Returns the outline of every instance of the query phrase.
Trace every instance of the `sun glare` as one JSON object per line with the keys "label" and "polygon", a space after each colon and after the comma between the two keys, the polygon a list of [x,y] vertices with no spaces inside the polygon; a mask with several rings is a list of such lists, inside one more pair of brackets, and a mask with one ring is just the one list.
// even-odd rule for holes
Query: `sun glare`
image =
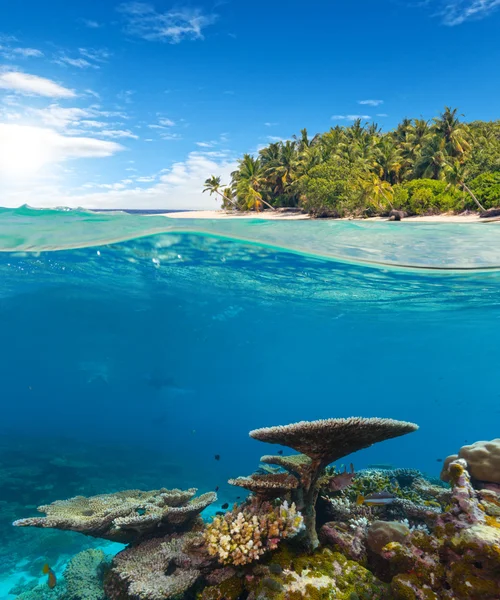
{"label": "sun glare", "polygon": [[51,152],[43,129],[28,126],[8,125],[0,125],[0,172],[9,178],[27,177],[37,174],[42,168],[45,165],[51,161]]}

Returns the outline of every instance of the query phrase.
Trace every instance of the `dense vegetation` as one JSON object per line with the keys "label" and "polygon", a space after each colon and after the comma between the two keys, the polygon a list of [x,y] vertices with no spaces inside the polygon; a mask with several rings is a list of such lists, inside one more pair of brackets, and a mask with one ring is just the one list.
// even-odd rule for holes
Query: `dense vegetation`
{"label": "dense vegetation", "polygon": [[224,208],[239,210],[257,210],[284,207],[299,207],[315,216],[370,216],[387,214],[391,209],[401,210],[410,215],[433,214],[452,211],[483,210],[500,205],[500,121],[466,123],[460,120],[456,110],[446,107],[443,113],[430,122],[422,119],[404,119],[394,131],[384,132],[375,124],[363,124],[359,119],[349,127],[337,126],[310,139],[305,129],[291,140],[274,143],[260,150],[257,157],[247,154],[240,160],[229,184],[224,186],[219,177],[213,176],[206,181],[204,191],[221,196]]}

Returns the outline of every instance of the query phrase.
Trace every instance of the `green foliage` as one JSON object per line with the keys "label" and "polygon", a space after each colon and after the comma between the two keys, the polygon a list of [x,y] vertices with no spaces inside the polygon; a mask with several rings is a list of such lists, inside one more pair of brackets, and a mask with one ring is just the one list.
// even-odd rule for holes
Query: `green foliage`
{"label": "green foliage", "polygon": [[352,182],[355,177],[354,168],[345,163],[336,163],[331,162],[311,168],[308,174],[303,176],[298,184],[301,196],[301,206],[309,213],[317,217],[341,217],[346,215],[354,208],[356,187]]}
{"label": "green foliage", "polygon": [[437,214],[455,209],[459,204],[462,194],[455,189],[448,189],[447,182],[429,179],[415,179],[394,187],[394,204],[395,208],[405,211],[410,215],[422,215]]}
{"label": "green foliage", "polygon": [[470,182],[469,186],[473,192],[482,203],[486,209],[500,206],[500,171],[488,172],[480,175]]}
{"label": "green foliage", "polygon": [[206,181],[205,190],[222,198],[225,206],[233,205],[236,210],[264,210],[268,208],[300,206],[315,217],[363,216],[384,215],[392,208],[402,209],[411,215],[433,214],[450,211],[478,210],[500,205],[500,194],[497,176],[500,172],[500,121],[466,123],[460,119],[457,109],[446,107],[442,113],[431,121],[420,119],[404,119],[393,131],[383,132],[375,123],[367,124],[358,119],[349,127],[336,126],[327,132],[310,137],[305,129],[291,140],[273,143],[259,151],[258,156],[243,155],[229,185],[223,189],[220,179],[214,176]]}

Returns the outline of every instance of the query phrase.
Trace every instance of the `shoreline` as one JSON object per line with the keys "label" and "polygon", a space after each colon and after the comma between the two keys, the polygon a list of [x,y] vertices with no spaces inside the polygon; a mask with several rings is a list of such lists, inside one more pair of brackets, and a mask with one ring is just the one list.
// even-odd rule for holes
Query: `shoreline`
{"label": "shoreline", "polygon": [[[219,210],[200,210],[172,213],[164,213],[157,216],[162,216],[175,219],[233,219],[237,220],[244,219],[251,219],[281,221],[301,221],[305,220],[326,221],[347,221],[345,220],[387,222],[389,219],[382,217],[374,217],[363,219],[337,218],[313,219],[307,214],[281,213],[268,211],[257,213],[252,212],[236,213]],[[500,221],[500,217],[482,218],[475,214],[461,215],[457,215],[441,214],[443,215],[419,216],[412,216],[404,218],[401,222],[426,223],[487,223]]]}

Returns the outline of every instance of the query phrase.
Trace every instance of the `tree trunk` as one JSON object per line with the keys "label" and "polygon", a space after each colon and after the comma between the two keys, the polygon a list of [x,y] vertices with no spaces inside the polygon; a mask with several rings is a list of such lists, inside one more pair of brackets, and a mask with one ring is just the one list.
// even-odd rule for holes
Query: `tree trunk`
{"label": "tree trunk", "polygon": [[478,207],[479,207],[484,213],[486,209],[484,208],[470,189],[465,183],[462,183],[462,185],[464,189],[472,198]]}
{"label": "tree trunk", "polygon": [[223,194],[219,191],[216,191],[217,195],[218,194],[224,199],[231,203],[234,207],[238,209],[239,208],[236,202],[231,199],[228,198]]}
{"label": "tree trunk", "polygon": [[276,211],[276,208],[271,205],[264,200],[263,200],[261,196],[260,201],[262,202],[267,206],[273,210]]}

